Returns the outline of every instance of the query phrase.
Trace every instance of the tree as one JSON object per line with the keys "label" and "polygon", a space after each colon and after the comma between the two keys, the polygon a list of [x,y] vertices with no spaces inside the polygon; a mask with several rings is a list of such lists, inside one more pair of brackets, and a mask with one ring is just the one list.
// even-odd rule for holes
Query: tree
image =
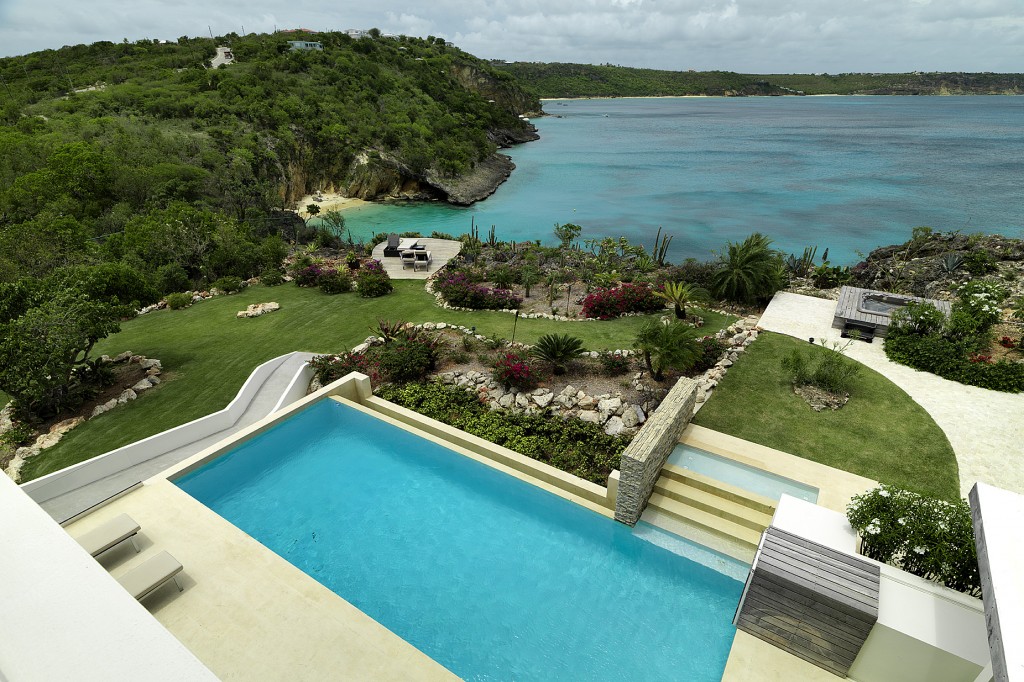
{"label": "tree", "polygon": [[664,286],[662,291],[653,292],[665,301],[674,305],[674,311],[677,319],[686,319],[686,305],[698,302],[704,302],[710,300],[710,295],[707,290],[690,283],[676,282],[667,282]]}
{"label": "tree", "polygon": [[702,348],[694,328],[678,322],[665,322],[652,320],[642,327],[634,343],[634,348],[640,350],[643,355],[646,366],[654,381],[663,381],[665,369],[675,369],[682,372],[694,365],[702,354]]}
{"label": "tree", "polygon": [[578,238],[582,231],[582,227],[576,224],[568,223],[560,225],[556,223],[554,227],[554,234],[563,248],[568,248],[574,240]]}
{"label": "tree", "polygon": [[73,290],[62,290],[2,327],[0,342],[0,389],[11,396],[19,416],[30,419],[49,416],[58,412],[60,408],[80,398],[83,387],[83,378],[89,374],[89,354],[97,341],[119,330],[119,320],[125,311],[122,307],[91,299],[86,295]]}
{"label": "tree", "polygon": [[712,277],[712,287],[716,296],[730,300],[745,303],[753,303],[760,299],[767,299],[783,286],[783,270],[780,255],[770,248],[771,240],[766,236],[756,232],[740,243],[728,242],[725,253],[720,255],[719,269]]}
{"label": "tree", "polygon": [[307,205],[305,210],[309,217],[305,221],[308,225],[308,221],[319,214],[321,210],[319,205],[315,203],[311,203]]}
{"label": "tree", "polygon": [[[346,220],[342,212],[337,210],[331,210],[320,215],[321,225],[335,236],[341,238],[345,230]],[[307,212],[311,215],[318,215],[321,209],[315,204],[310,204],[307,208]],[[316,207],[316,212],[310,210],[310,207]]]}

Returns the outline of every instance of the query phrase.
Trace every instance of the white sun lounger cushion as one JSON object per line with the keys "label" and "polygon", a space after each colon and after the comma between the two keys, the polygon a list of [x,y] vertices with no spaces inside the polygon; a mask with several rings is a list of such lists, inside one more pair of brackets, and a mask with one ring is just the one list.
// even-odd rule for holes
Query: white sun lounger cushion
{"label": "white sun lounger cushion", "polygon": [[[118,582],[134,597],[140,600],[173,578],[177,581],[175,576],[183,570],[182,564],[166,551],[162,551],[119,578]],[[178,583],[179,591],[183,588]]]}
{"label": "white sun lounger cushion", "polygon": [[75,539],[79,544],[94,557],[137,534],[140,529],[140,525],[126,514],[122,514]]}

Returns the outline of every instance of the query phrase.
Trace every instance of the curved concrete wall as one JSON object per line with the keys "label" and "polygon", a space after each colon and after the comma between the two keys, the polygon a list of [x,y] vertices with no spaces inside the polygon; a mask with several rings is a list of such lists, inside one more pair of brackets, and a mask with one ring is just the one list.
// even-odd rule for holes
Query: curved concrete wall
{"label": "curved concrete wall", "polygon": [[[247,409],[262,386],[275,370],[296,353],[290,353],[267,361],[254,370],[229,405],[222,410],[74,465],[21,485],[22,490],[39,504],[65,493],[119,472],[129,467],[154,458],[232,427]],[[303,365],[274,409],[304,394],[310,375],[308,365]]]}

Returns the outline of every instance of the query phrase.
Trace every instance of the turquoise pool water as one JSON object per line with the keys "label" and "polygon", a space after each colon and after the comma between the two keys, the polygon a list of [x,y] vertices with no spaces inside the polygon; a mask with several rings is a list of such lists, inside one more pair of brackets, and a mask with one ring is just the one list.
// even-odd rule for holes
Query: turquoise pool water
{"label": "turquoise pool water", "polygon": [[679,443],[668,458],[668,463],[684,468],[757,494],[777,500],[785,493],[803,500],[816,503],[819,490],[811,486],[713,454],[702,449]]}
{"label": "turquoise pool water", "polygon": [[347,406],[326,399],[175,482],[181,488],[465,680],[683,680],[695,682],[720,680],[735,631],[730,621],[743,586],[740,581],[649,541],[625,526]]}

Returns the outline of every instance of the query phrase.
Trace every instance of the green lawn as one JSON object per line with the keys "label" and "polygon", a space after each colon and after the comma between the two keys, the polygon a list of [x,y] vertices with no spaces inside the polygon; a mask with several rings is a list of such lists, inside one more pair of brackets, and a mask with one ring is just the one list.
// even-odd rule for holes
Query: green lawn
{"label": "green lawn", "polygon": [[[60,443],[27,463],[22,472],[25,481],[35,478],[223,408],[232,399],[253,369],[264,361],[292,351],[337,352],[362,342],[381,318],[414,322],[439,321],[476,327],[479,334],[511,337],[514,317],[506,313],[449,311],[437,307],[432,296],[423,290],[423,281],[395,280],[395,293],[379,299],[363,299],[354,294],[331,296],[289,284],[272,288],[255,286],[234,295],[218,297],[181,311],[161,310],[124,323],[121,332],[97,344],[94,354],[114,355],[126,350],[162,360],[165,382],[156,390],[142,394],[139,399],[70,432]],[[565,322],[519,319],[515,340],[531,343],[545,333],[567,333],[581,338],[589,350],[628,348],[647,317],[630,317],[600,322]],[[254,319],[235,319],[235,313],[249,304],[273,300],[281,303],[282,310]],[[709,334],[731,323],[734,318],[701,311],[706,323],[705,331]]]}
{"label": "green lawn", "polygon": [[795,348],[808,349],[808,342],[781,335],[763,333],[736,362],[694,420],[696,424],[889,484],[946,499],[959,499],[958,469],[954,453],[945,435],[928,414],[901,389],[877,372],[863,367],[850,392],[851,399],[841,410],[816,413],[792,391],[789,378],[780,366],[781,359]]}

